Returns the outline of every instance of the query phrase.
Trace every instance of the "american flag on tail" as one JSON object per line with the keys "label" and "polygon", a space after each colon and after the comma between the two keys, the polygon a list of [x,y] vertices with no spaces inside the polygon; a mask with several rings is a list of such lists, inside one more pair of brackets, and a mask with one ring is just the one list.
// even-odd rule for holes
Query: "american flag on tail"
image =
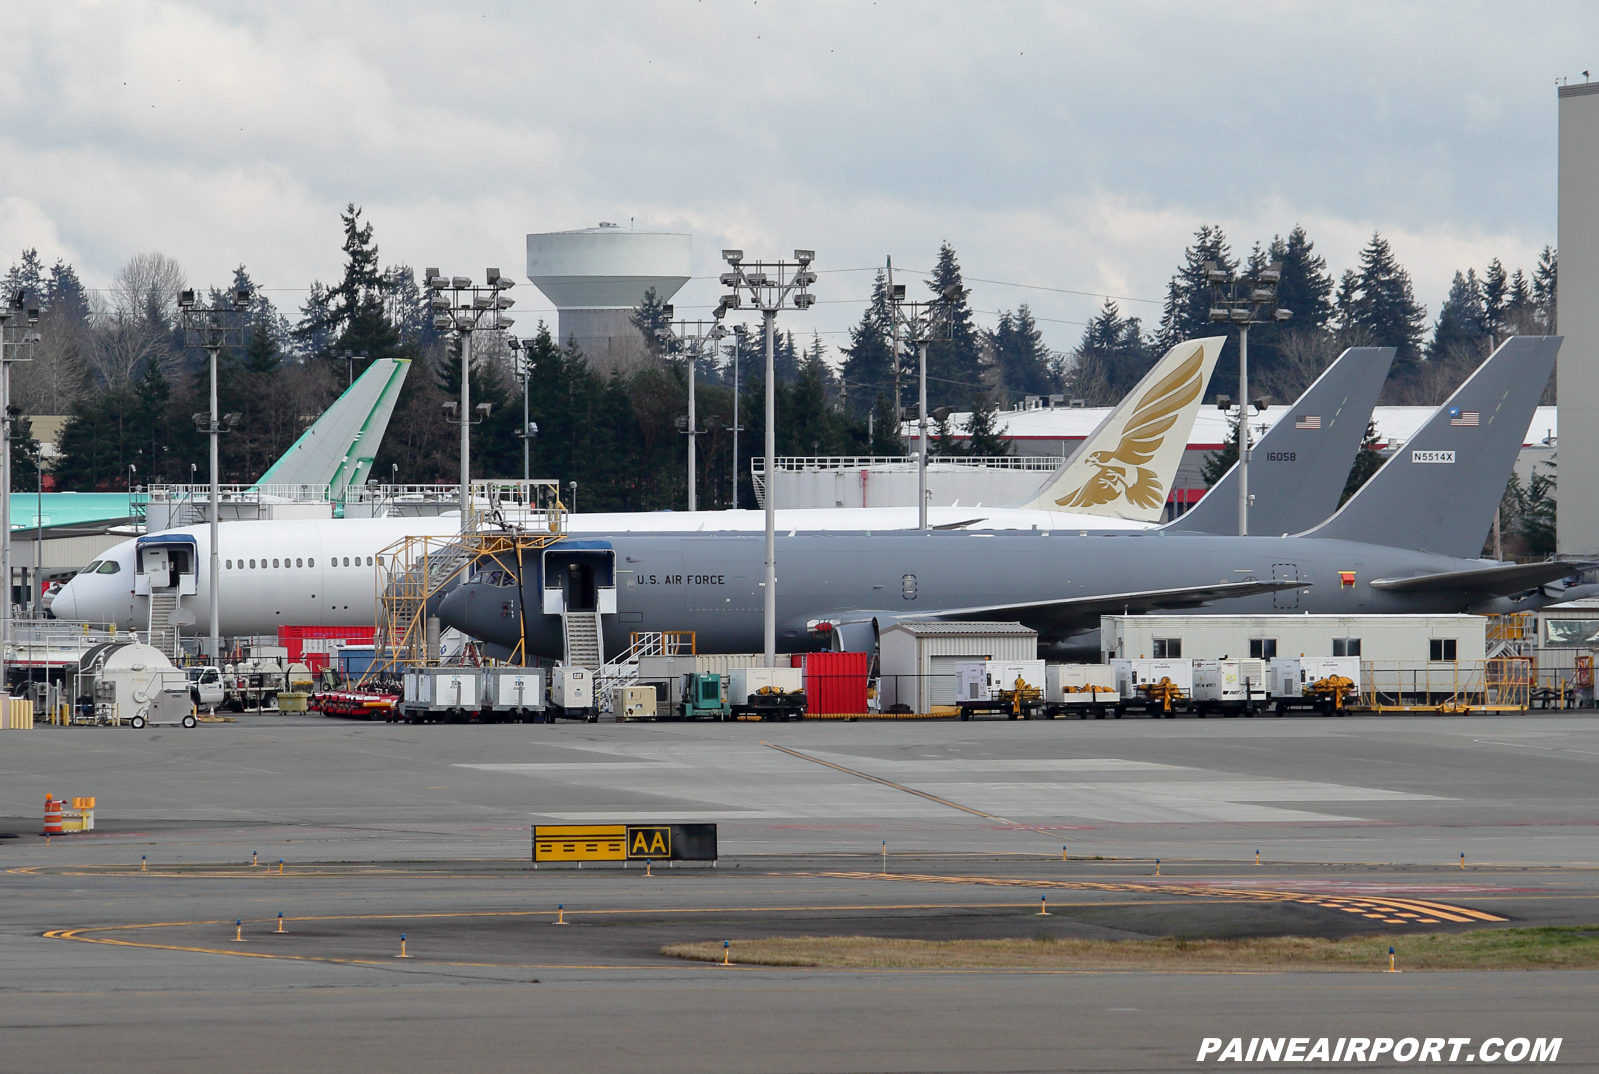
{"label": "american flag on tail", "polygon": [[1451,426],[1462,427],[1478,427],[1480,415],[1478,411],[1463,411],[1457,407],[1452,407],[1449,412],[1451,420]]}
{"label": "american flag on tail", "polygon": [[1294,428],[1301,430],[1320,430],[1322,426],[1320,416],[1312,415],[1296,417]]}

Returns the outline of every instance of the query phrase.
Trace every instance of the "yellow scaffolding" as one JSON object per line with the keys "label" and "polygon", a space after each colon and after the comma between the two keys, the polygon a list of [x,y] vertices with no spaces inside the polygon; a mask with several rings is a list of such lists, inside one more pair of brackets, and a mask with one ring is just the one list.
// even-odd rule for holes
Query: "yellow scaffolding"
{"label": "yellow scaffolding", "polygon": [[[506,587],[519,585],[530,553],[539,551],[566,538],[566,509],[558,497],[558,481],[481,481],[472,483],[465,532],[458,535],[408,536],[385,548],[377,560],[377,611],[374,661],[365,679],[397,673],[407,668],[429,666],[439,662],[427,629],[429,601],[470,573]],[[512,663],[525,663],[526,609]]]}
{"label": "yellow scaffolding", "polygon": [[1528,657],[1514,656],[1477,661],[1419,662],[1383,661],[1362,661],[1361,669],[1360,707],[1381,712],[1418,712],[1457,713],[1489,711],[1525,711],[1529,705],[1534,673],[1533,662]]}

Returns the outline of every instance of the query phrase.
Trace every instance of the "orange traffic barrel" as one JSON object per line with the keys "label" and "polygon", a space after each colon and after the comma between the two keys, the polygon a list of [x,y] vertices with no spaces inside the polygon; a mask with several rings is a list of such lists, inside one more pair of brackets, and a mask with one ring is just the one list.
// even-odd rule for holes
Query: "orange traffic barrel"
{"label": "orange traffic barrel", "polygon": [[54,799],[52,795],[47,794],[45,808],[43,830],[42,834],[46,836],[63,834],[62,821],[62,803]]}

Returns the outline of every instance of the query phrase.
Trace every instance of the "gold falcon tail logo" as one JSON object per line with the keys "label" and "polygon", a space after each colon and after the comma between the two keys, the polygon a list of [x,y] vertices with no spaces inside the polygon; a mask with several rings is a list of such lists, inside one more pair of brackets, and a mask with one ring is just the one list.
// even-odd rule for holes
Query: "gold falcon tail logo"
{"label": "gold falcon tail logo", "polygon": [[1115,450],[1091,452],[1085,460],[1098,470],[1080,488],[1056,500],[1057,505],[1069,508],[1101,506],[1122,497],[1137,507],[1156,508],[1164,502],[1166,491],[1155,473],[1144,467],[1159,449],[1183,409],[1198,397],[1203,387],[1203,347],[1197,347],[1192,355],[1145,394],[1139,402]]}

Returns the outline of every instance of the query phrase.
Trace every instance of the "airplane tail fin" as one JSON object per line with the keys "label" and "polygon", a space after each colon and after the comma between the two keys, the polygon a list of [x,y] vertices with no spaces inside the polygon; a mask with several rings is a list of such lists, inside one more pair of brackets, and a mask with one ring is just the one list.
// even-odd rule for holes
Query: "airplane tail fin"
{"label": "airplane tail fin", "polygon": [[1333,517],[1303,535],[1321,538],[1356,541],[1425,551],[1462,558],[1478,557],[1538,402],[1548,382],[1563,338],[1556,336],[1516,336],[1503,343],[1433,415]]}
{"label": "airplane tail fin", "polygon": [[1167,353],[1065,462],[1048,477],[1036,494],[1017,507],[1097,515],[1152,522],[1159,520],[1225,337],[1220,336],[1180,342]]}
{"label": "airplane tail fin", "polygon": [[[1298,533],[1328,518],[1335,510],[1397,349],[1393,348],[1351,347],[1333,362],[1256,444],[1251,454],[1249,531],[1264,536]],[[1169,532],[1194,532],[1219,535],[1238,534],[1238,476],[1236,463],[1192,509],[1166,527]]]}
{"label": "airplane tail fin", "polygon": [[333,496],[345,487],[364,483],[381,442],[410,366],[409,359],[378,358],[260,478],[256,484],[326,485]]}

